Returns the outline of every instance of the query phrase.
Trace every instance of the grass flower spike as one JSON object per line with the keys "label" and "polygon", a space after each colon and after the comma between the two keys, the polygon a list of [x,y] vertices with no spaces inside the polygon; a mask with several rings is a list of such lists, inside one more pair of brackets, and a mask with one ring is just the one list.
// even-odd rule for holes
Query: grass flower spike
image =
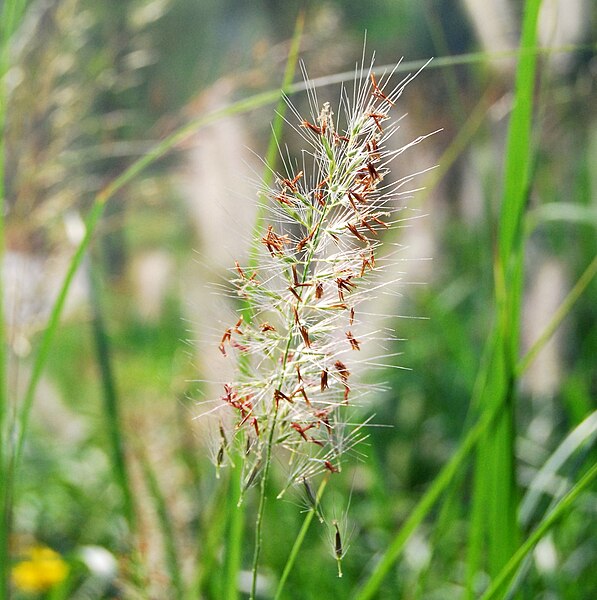
{"label": "grass flower spike", "polygon": [[257,268],[248,270],[236,262],[233,283],[245,307],[237,321],[224,330],[219,347],[222,355],[238,359],[239,380],[224,384],[218,407],[230,413],[221,423],[233,421],[232,432],[225,433],[222,424],[217,464],[223,466],[227,457],[242,456],[245,490],[262,478],[262,496],[257,523],[258,548],[265,489],[274,447],[283,448],[290,468],[288,485],[301,485],[321,473],[332,475],[342,470],[342,456],[363,438],[363,423],[347,427],[346,410],[365,392],[352,373],[365,343],[375,338],[375,332],[359,333],[364,321],[359,312],[361,304],[389,282],[378,277],[384,265],[393,264],[379,255],[383,232],[403,221],[401,198],[412,192],[405,189],[412,176],[390,181],[390,163],[408,147],[422,140],[422,136],[401,149],[389,149],[388,141],[400,127],[392,115],[401,94],[413,74],[390,89],[390,76],[377,79],[370,68],[355,86],[352,99],[344,89],[337,112],[328,101],[319,107],[314,89],[309,92],[312,115],[306,120],[291,106],[297,121],[289,124],[299,132],[307,146],[300,166],[285,160],[285,175],[277,175],[276,186],[262,191],[270,218],[261,234]]}
{"label": "grass flower spike", "polygon": [[361,438],[358,427],[349,436],[343,433],[343,410],[360,394],[350,372],[364,341],[354,333],[359,321],[359,306],[377,285],[372,276],[381,269],[376,257],[382,232],[400,222],[402,188],[412,177],[386,183],[390,164],[405,148],[390,151],[385,144],[399,127],[390,115],[410,76],[388,91],[389,77],[378,81],[371,69],[356,88],[352,102],[344,91],[340,103],[346,122],[338,121],[328,101],[319,110],[314,90],[309,95],[314,114],[309,121],[297,115],[298,129],[308,146],[301,169],[287,166],[287,174],[278,176],[275,188],[263,191],[271,217],[262,234],[259,267],[249,272],[237,262],[234,270],[236,291],[247,307],[235,324],[224,330],[219,347],[223,356],[236,355],[240,365],[238,382],[224,384],[220,405],[228,409],[234,421],[232,436],[221,430],[218,462],[221,467],[233,439],[241,440],[245,456],[245,489],[269,466],[272,445],[287,448],[293,482],[298,483],[321,472],[335,473],[341,469],[341,455]]}

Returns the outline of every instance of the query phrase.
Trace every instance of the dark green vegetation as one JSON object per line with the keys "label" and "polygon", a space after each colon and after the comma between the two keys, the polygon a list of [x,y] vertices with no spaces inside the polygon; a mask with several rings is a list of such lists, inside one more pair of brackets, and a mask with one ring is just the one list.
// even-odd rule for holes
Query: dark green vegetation
{"label": "dark green vegetation", "polygon": [[[0,598],[9,598],[9,580],[31,547],[48,546],[58,553],[53,562],[25,564],[44,598],[238,598],[248,589],[257,494],[248,493],[242,509],[236,508],[238,473],[231,468],[216,479],[205,426],[193,420],[207,374],[208,339],[195,340],[194,325],[218,297],[195,291],[227,275],[216,265],[233,266],[192,227],[179,181],[190,136],[225,135],[228,116],[266,155],[268,125],[284,78],[297,64],[286,40],[301,41],[311,77],[349,71],[359,58],[363,29],[380,65],[397,60],[439,57],[404,93],[410,137],[443,127],[445,131],[426,143],[429,154],[410,156],[402,174],[440,164],[417,180],[426,187],[409,202],[427,215],[417,236],[433,239],[433,263],[407,262],[409,281],[427,285],[405,285],[403,303],[391,311],[429,319],[395,319],[400,364],[411,370],[372,371],[367,378],[389,384],[362,412],[375,415],[368,441],[328,482],[321,502],[330,522],[336,518],[342,537],[342,578],[337,578],[335,528],[322,529],[301,488],[275,501],[284,474],[274,472],[265,513],[260,568],[263,597],[298,598],[530,598],[586,599],[597,586],[595,525],[597,350],[597,123],[595,105],[594,7],[587,3],[586,34],[562,47],[537,48],[538,0],[530,0],[513,24],[519,31],[519,50],[504,54],[477,46],[460,4],[444,3],[345,3],[306,11],[303,33],[285,2],[249,12],[235,3],[59,0],[48,3],[5,0],[2,5],[1,180],[0,247],[5,257],[67,257],[68,267],[49,276],[53,286],[32,293],[41,309],[14,325],[19,311],[33,302],[23,287],[16,296],[8,276],[0,284],[8,307],[0,355],[0,394],[2,525],[0,529]],[[148,309],[135,278],[135,263],[151,251],[166,259],[167,275],[157,311]],[[66,296],[81,265],[89,299],[61,320]],[[58,563],[68,563],[69,575],[51,588],[38,580]],[[78,213],[86,223],[86,235],[67,237],[64,217]],[[195,201],[209,206],[209,193],[202,180],[193,182]],[[152,262],[151,279],[158,287],[160,267]],[[328,87],[318,90],[320,100],[338,93]],[[277,129],[295,151],[291,131]],[[15,273],[35,272],[30,262]],[[222,186],[233,195],[224,170]],[[30,597],[19,587],[13,597]]]}

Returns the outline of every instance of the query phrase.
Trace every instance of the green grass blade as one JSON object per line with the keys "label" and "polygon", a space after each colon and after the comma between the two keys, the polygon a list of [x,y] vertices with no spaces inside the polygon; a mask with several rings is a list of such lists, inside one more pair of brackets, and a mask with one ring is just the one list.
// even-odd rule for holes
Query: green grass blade
{"label": "green grass blade", "polygon": [[115,479],[121,493],[124,509],[124,514],[131,533],[136,530],[136,515],[133,490],[131,489],[126,460],[124,436],[120,411],[120,404],[113,372],[109,338],[105,326],[102,311],[99,279],[92,261],[88,261],[89,268],[90,300],[92,312],[92,322],[93,334],[102,387],[103,404]]}
{"label": "green grass blade", "polygon": [[30,413],[38,383],[50,353],[52,341],[59,327],[60,319],[72,281],[82,262],[95,230],[105,207],[105,202],[96,200],[85,222],[85,234],[70,262],[63,282],[51,312],[48,324],[42,336],[38,351],[34,361],[30,378],[17,419],[16,430],[16,439],[14,452],[13,469],[18,469],[24,441],[28,426]]}
{"label": "green grass blade", "polygon": [[504,587],[513,576],[522,562],[540,540],[572,506],[577,497],[597,478],[597,464],[594,464],[585,474],[556,505],[521,545],[504,566],[493,580],[491,585],[481,598],[481,600],[490,600],[497,597],[502,592]]}
{"label": "green grass blade", "polygon": [[499,252],[502,269],[508,269],[511,262],[519,259],[514,250],[520,247],[523,237],[522,233],[523,217],[528,192],[531,152],[531,130],[533,111],[533,97],[536,67],[536,53],[526,51],[535,48],[538,16],[541,0],[526,0],[519,60],[517,69],[513,107],[509,125],[506,152],[503,199],[501,208],[499,238]]}
{"label": "green grass blade", "polygon": [[195,600],[199,598],[221,597],[221,588],[216,590],[220,582],[218,576],[214,576],[218,571],[218,555],[222,546],[222,540],[225,539],[227,512],[225,508],[226,500],[229,496],[229,480],[223,485],[217,486],[207,509],[203,511],[201,522],[198,528],[197,547],[195,562],[194,583],[187,588],[186,600]]}
{"label": "green grass blade", "polygon": [[[519,60],[516,76],[512,113],[510,119],[506,149],[503,196],[499,225],[497,253],[494,272],[497,315],[495,338],[496,346],[488,384],[479,409],[483,411],[502,405],[502,413],[479,447],[475,472],[475,492],[472,511],[473,517],[469,557],[467,584],[468,598],[473,594],[473,579],[480,566],[480,543],[483,538],[487,541],[488,570],[491,575],[498,573],[518,545],[517,498],[514,449],[516,435],[515,416],[515,364],[518,359],[519,329],[522,295],[523,269],[524,213],[528,194],[531,158],[531,134],[536,63],[536,53],[531,51],[536,45],[536,30],[541,0],[528,0],[525,4]],[[485,519],[478,518],[482,510],[485,514]],[[478,531],[482,525],[485,531]]]}

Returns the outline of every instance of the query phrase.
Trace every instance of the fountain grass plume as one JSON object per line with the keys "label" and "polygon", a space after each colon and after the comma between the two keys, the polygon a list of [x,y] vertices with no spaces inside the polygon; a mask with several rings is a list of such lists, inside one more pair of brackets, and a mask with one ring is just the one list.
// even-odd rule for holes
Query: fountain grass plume
{"label": "fountain grass plume", "polygon": [[405,203],[413,177],[389,178],[392,162],[408,148],[428,137],[424,135],[397,149],[387,142],[398,132],[400,119],[392,117],[402,92],[417,72],[391,87],[392,73],[376,77],[372,67],[362,70],[351,95],[343,87],[338,110],[328,102],[319,103],[313,87],[308,92],[311,115],[307,120],[289,103],[295,121],[290,123],[306,144],[299,164],[281,154],[285,172],[276,174],[274,186],[261,189],[260,197],[268,216],[263,223],[256,266],[244,267],[236,261],[232,278],[235,296],[252,309],[239,311],[237,320],[225,328],[219,344],[220,353],[237,363],[237,380],[223,383],[222,394],[212,410],[220,413],[218,450],[214,453],[217,469],[241,459],[243,471],[243,493],[259,482],[261,490],[256,526],[253,595],[261,540],[261,526],[273,449],[279,447],[289,466],[288,485],[302,485],[324,472],[330,476],[342,470],[342,457],[365,437],[364,423],[347,423],[347,412],[368,390],[354,375],[363,345],[379,338],[380,332],[365,332],[368,316],[359,314],[362,304],[397,278],[392,272],[382,280],[380,273],[395,263],[387,257],[380,259],[384,232],[405,221]]}

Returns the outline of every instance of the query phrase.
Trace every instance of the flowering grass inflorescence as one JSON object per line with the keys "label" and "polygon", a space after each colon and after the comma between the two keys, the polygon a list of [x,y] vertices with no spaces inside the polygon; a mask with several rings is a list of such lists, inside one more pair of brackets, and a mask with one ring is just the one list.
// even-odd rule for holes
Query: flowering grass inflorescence
{"label": "flowering grass inflorescence", "polygon": [[[355,357],[374,332],[364,337],[356,333],[360,324],[359,307],[378,288],[387,285],[372,278],[382,267],[378,258],[381,232],[405,220],[398,213],[404,209],[397,199],[412,192],[404,189],[413,176],[387,182],[391,162],[407,148],[425,138],[421,137],[398,149],[388,149],[387,141],[399,128],[398,120],[391,119],[391,112],[406,85],[416,75],[411,75],[389,90],[390,76],[377,80],[371,67],[356,86],[351,100],[343,89],[340,106],[345,122],[339,121],[327,101],[319,109],[314,89],[310,93],[312,120],[304,120],[291,105],[299,124],[292,124],[308,145],[300,169],[286,161],[286,175],[277,177],[276,186],[261,193],[273,219],[264,225],[256,269],[235,264],[233,285],[245,304],[236,323],[225,330],[218,347],[224,356],[235,355],[239,365],[239,380],[225,384],[219,406],[227,408],[234,422],[231,434],[221,420],[219,449],[216,458],[218,468],[242,454],[245,490],[262,476],[267,476],[273,445],[285,448],[289,456],[290,472],[289,483],[303,483],[321,472],[340,472],[342,455],[363,438],[362,423],[347,431],[344,411],[363,391],[352,375]],[[231,450],[232,438],[239,441],[238,452]]]}

